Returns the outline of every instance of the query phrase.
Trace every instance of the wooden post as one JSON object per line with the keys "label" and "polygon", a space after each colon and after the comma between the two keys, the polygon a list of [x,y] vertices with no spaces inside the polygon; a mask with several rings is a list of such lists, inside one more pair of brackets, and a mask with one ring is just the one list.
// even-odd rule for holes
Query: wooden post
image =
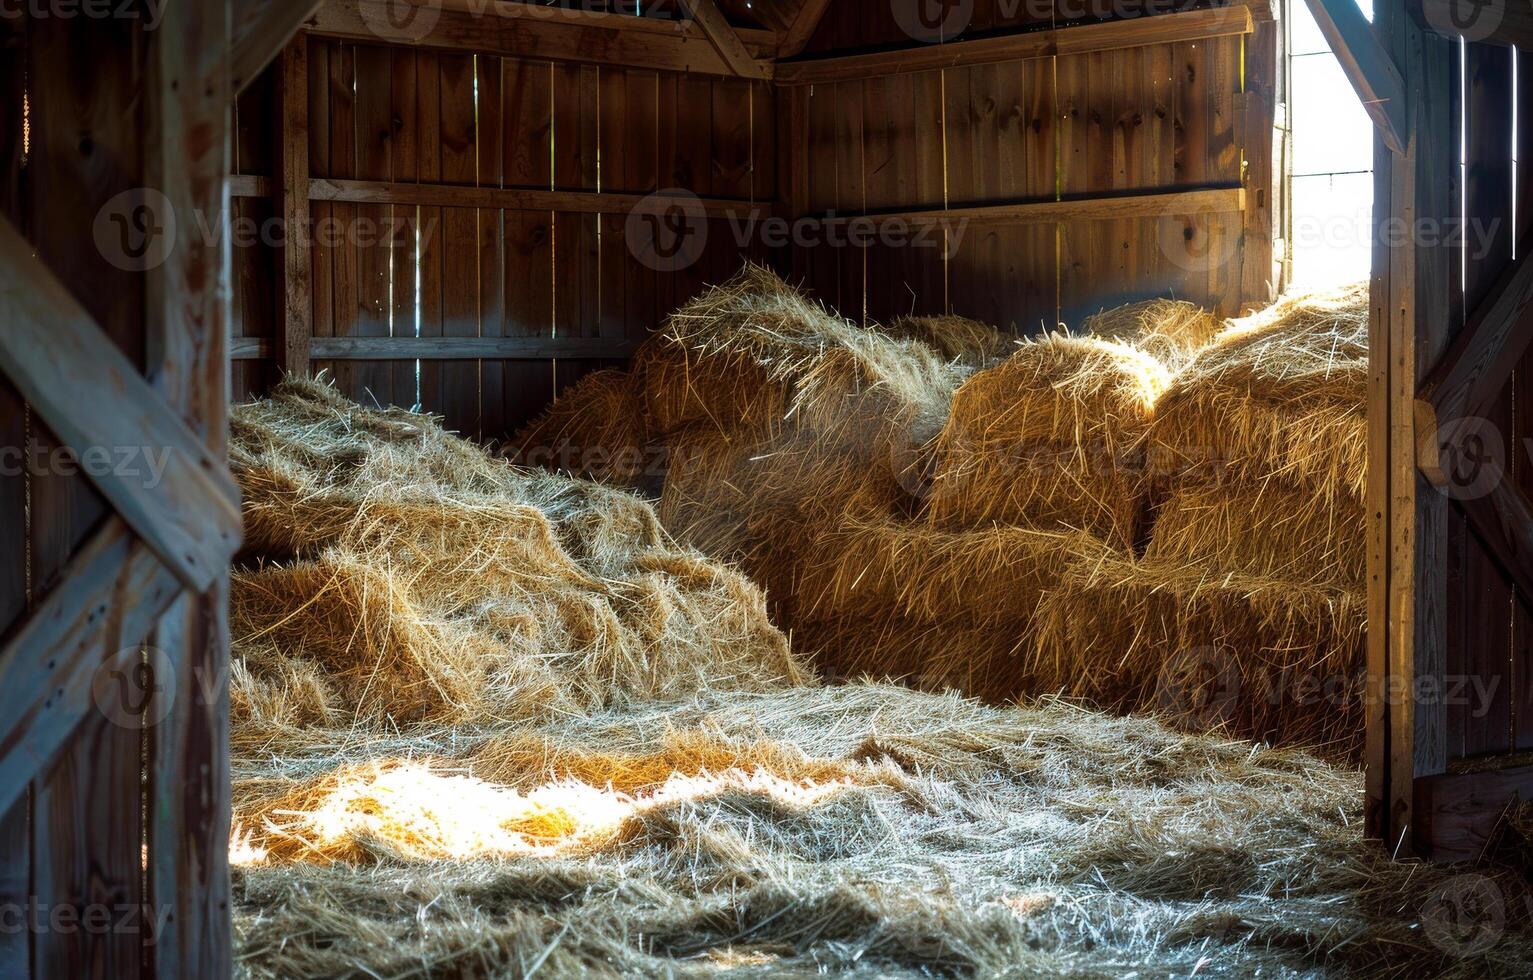
{"label": "wooden post", "polygon": [[1420,27],[1413,18],[1384,5],[1374,28],[1405,81],[1405,152],[1396,154],[1383,134],[1377,142],[1375,277],[1370,380],[1370,605],[1367,829],[1395,853],[1412,853],[1414,781],[1446,769],[1446,713],[1442,695],[1446,666],[1444,533],[1447,501],[1417,472],[1417,396],[1420,385],[1447,345],[1454,317],[1454,252],[1423,230],[1442,231],[1455,214],[1452,111],[1453,47],[1449,39]]}
{"label": "wooden post", "polygon": [[[230,74],[231,3],[173,0],[151,42],[149,181],[163,190],[185,229],[167,263],[149,273],[148,361],[152,378],[170,403],[219,458],[226,454],[229,388],[230,254],[228,234],[202,236],[197,227],[217,228],[226,220],[232,90]],[[153,972],[160,977],[225,977],[232,971],[228,862],[231,805],[228,736],[228,567],[202,595],[187,594],[162,618],[153,641],[173,665],[174,702],[169,717],[149,730],[148,882],[150,907],[165,912],[165,925],[152,950]]]}
{"label": "wooden post", "polygon": [[304,378],[310,374],[310,339],[312,335],[312,262],[309,191],[308,46],[306,35],[300,34],[285,47],[279,59],[276,133],[278,137],[276,192],[284,239],[278,270],[278,296],[282,305],[277,319],[276,358],[280,371]]}

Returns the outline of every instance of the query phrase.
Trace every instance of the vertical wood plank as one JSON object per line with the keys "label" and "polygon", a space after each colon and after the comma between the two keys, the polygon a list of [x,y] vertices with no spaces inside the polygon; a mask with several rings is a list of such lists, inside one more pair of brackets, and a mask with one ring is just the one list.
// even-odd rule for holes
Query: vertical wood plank
{"label": "vertical wood plank", "polygon": [[[416,337],[419,330],[417,291],[420,275],[420,238],[438,233],[436,226],[423,227],[420,207],[396,205],[391,210],[390,238],[392,334],[397,337]],[[414,183],[420,180],[421,136],[420,131],[419,58],[415,50],[394,47],[391,51],[391,111],[392,115],[391,166],[392,179],[397,182]],[[419,361],[408,360],[393,362],[391,385],[395,403],[411,408],[419,403]]]}
{"label": "vertical wood plank", "polygon": [[[355,252],[357,311],[351,333],[356,336],[381,337],[391,336],[393,306],[391,253],[394,205],[355,204],[354,223],[347,246]],[[382,181],[392,180],[393,99],[392,52],[384,46],[361,45],[355,48],[355,97],[356,173],[359,179]],[[348,365],[358,398],[366,404],[396,405],[393,390],[393,365],[387,362],[361,361]],[[407,396],[403,401],[408,405],[413,399]]]}
{"label": "vertical wood plank", "polygon": [[[501,59],[482,54],[476,61],[478,103],[476,139],[476,173],[479,187],[503,187],[503,100]],[[481,336],[500,336],[504,328],[506,299],[503,213],[498,210],[481,208],[478,212],[478,277],[479,323]],[[478,366],[479,412],[478,431],[481,439],[488,441],[503,440],[511,434],[504,413],[503,371],[497,362],[481,362]]]}
{"label": "vertical wood plank", "polygon": [[300,377],[310,375],[309,354],[313,313],[311,240],[312,236],[308,195],[309,166],[309,58],[306,35],[300,34],[286,46],[277,61],[278,83],[277,116],[274,127],[278,135],[275,184],[284,236],[281,259],[276,265],[280,309],[275,349],[278,369]]}
{"label": "vertical wood plank", "polygon": [[[444,208],[442,215],[443,254],[442,277],[442,336],[476,338],[479,334],[479,297],[478,214],[469,208]],[[477,151],[474,56],[454,53],[439,54],[441,164],[440,179],[447,184],[472,185],[477,181]],[[448,429],[474,439],[480,430],[478,362],[447,362],[439,365],[440,381],[439,401],[426,407],[443,415]]]}
{"label": "vertical wood plank", "polygon": [[[554,185],[551,163],[553,130],[553,77],[551,64],[508,60],[503,63],[506,146],[503,153],[506,186],[546,189]],[[504,332],[511,336],[551,336],[553,325],[552,215],[547,212],[509,212],[505,213],[506,306]],[[503,378],[502,416],[513,431],[533,419],[553,398],[554,367],[552,363],[505,362],[500,367]]]}

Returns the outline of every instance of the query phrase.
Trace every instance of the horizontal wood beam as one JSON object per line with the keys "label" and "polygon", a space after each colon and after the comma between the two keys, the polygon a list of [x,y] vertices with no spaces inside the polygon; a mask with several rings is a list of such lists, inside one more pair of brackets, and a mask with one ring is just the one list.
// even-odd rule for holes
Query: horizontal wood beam
{"label": "horizontal wood beam", "polygon": [[33,778],[66,742],[93,706],[92,683],[107,657],[125,657],[119,668],[131,672],[137,660],[136,648],[150,634],[159,618],[183,592],[179,581],[130,530],[125,522],[114,515],[93,535],[66,567],[62,578],[0,650],[0,812],[5,812]]}
{"label": "horizontal wood beam", "polygon": [[1512,801],[1533,802],[1533,765],[1480,772],[1436,775],[1417,779],[1414,785],[1414,810],[1417,821],[1416,840],[1421,856],[1442,863],[1474,862],[1482,857],[1492,840],[1497,827]]}
{"label": "horizontal wood beam", "polygon": [[[401,23],[395,10],[398,0],[324,0],[308,30],[314,35],[364,43],[395,43],[548,61],[591,63],[620,67],[726,76],[736,74],[696,23],[616,14],[565,10],[533,4],[502,2],[424,4],[413,20]],[[740,31],[737,36],[746,50],[756,57],[775,55],[776,36],[770,32]]]}
{"label": "horizontal wood beam", "polygon": [[1189,42],[1249,34],[1255,29],[1251,11],[1246,5],[1151,16],[910,48],[887,52],[780,63],[774,79],[783,86],[799,86],[880,77],[947,68],[962,67]]}
{"label": "horizontal wood beam", "polygon": [[[213,455],[34,253],[31,246],[9,221],[0,220],[0,367],[40,419],[81,461],[80,467],[116,511],[190,589],[203,593],[224,573],[242,538],[237,488],[223,460]],[[118,464],[132,452],[136,465]]]}
{"label": "horizontal wood beam", "polygon": [[745,200],[662,195],[650,195],[480,187],[438,184],[398,183],[313,178],[309,183],[310,201],[342,202],[578,213],[627,213],[639,207],[697,209],[702,216],[747,218],[754,213],[764,217],[773,213],[770,206]]}
{"label": "horizontal wood beam", "polygon": [[[316,337],[311,340],[310,355],[312,360],[521,360],[525,361],[562,360],[622,360],[632,356],[640,340],[621,338],[580,337],[551,338],[547,337]],[[251,338],[232,338],[230,355],[236,360],[254,360],[270,358],[274,352],[269,340]]]}
{"label": "horizontal wood beam", "polygon": [[[528,189],[330,179],[309,179],[307,184],[309,201],[413,205],[417,206],[613,214],[628,212],[640,207],[699,209],[700,215],[712,218],[768,217],[775,212],[767,203],[737,199],[663,195],[646,195],[580,191],[551,191]],[[230,195],[235,198],[272,198],[275,190],[273,179],[263,176],[233,175],[228,180]]]}
{"label": "horizontal wood beam", "polygon": [[763,81],[771,76],[770,66],[761,64],[747,51],[736,32],[713,0],[680,0],[683,6],[694,22],[714,47],[720,58],[736,76]]}
{"label": "horizontal wood beam", "polygon": [[1411,0],[1425,28],[1454,37],[1465,37],[1468,41],[1526,48],[1533,47],[1533,5],[1521,0]]}
{"label": "horizontal wood beam", "polygon": [[1355,0],[1307,0],[1316,22],[1389,149],[1396,154],[1403,154],[1409,137],[1404,82],[1399,70]]}
{"label": "horizontal wood beam", "polygon": [[858,221],[884,225],[893,222],[922,225],[966,222],[976,224],[1043,224],[1068,221],[1111,220],[1130,218],[1164,217],[1243,212],[1246,206],[1246,191],[1239,187],[1230,187],[1032,202],[847,215],[826,215],[819,219],[828,224],[843,225]]}
{"label": "horizontal wood beam", "polygon": [[318,8],[323,0],[236,0],[233,4],[233,36],[230,53],[231,86],[237,96],[264,70]]}

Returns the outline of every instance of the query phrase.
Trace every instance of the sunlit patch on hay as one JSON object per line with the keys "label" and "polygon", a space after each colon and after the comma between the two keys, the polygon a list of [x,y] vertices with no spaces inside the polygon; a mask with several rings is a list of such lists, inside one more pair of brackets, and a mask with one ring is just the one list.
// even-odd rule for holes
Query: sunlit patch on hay
{"label": "sunlit patch on hay", "polygon": [[1087,318],[1080,324],[1083,332],[1108,340],[1118,341],[1145,351],[1174,371],[1180,369],[1224,327],[1224,322],[1215,314],[1192,303],[1167,299],[1154,299],[1104,311]]}

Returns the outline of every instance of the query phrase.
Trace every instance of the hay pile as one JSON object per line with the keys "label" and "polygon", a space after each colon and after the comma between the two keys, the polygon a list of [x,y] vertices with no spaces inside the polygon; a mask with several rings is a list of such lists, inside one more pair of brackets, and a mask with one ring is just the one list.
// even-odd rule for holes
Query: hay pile
{"label": "hay pile", "polygon": [[802,678],[783,636],[769,623],[760,591],[740,574],[671,543],[647,503],[616,490],[505,464],[443,431],[432,419],[397,410],[369,411],[347,401],[323,383],[286,382],[266,400],[235,409],[231,460],[244,496],[248,554],[232,585],[231,630],[237,647],[234,715],[250,729],[346,725],[350,716],[388,719],[388,724],[449,724],[584,711],[633,699],[682,696],[712,686],[753,690]]}
{"label": "hay pile", "polygon": [[1112,718],[1054,702],[1004,709],[892,687],[860,685],[743,695],[720,693],[506,728],[441,750],[407,738],[339,744],[311,757],[236,762],[236,791],[243,804],[270,821],[239,837],[233,889],[238,965],[243,976],[865,976],[1513,976],[1533,958],[1523,881],[1489,868],[1469,879],[1501,896],[1505,924],[1460,909],[1461,872],[1393,861],[1360,836],[1361,776],[1298,753],[1175,733],[1149,720]]}
{"label": "hay pile", "polygon": [[[1143,441],[1154,520],[1142,558],[1106,558],[1091,552],[1074,561],[1057,589],[1042,602],[1030,668],[1051,688],[1119,707],[1150,706],[1204,728],[1220,724],[1240,735],[1322,746],[1328,753],[1352,757],[1361,750],[1364,721],[1361,679],[1366,638],[1365,517],[1368,292],[1365,285],[1328,293],[1296,296],[1229,326],[1182,369],[1157,404]],[[1096,624],[1087,637],[1079,626],[1088,619]]]}

